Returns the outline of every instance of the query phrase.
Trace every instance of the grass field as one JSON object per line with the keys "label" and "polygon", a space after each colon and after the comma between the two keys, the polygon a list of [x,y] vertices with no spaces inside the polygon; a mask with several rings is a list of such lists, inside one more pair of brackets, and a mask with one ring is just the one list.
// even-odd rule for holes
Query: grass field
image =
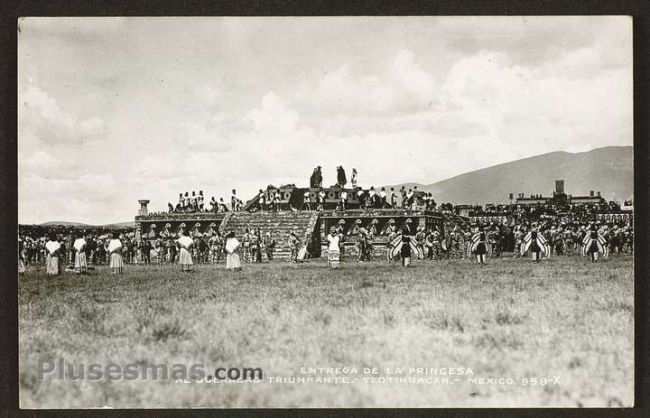
{"label": "grass field", "polygon": [[[22,408],[101,407],[332,407],[630,406],[633,402],[633,265],[631,256],[612,256],[607,262],[592,264],[582,257],[555,257],[536,265],[525,259],[491,260],[483,267],[461,260],[418,262],[407,270],[396,264],[347,262],[334,272],[325,263],[245,265],[243,273],[226,272],[223,266],[197,266],[192,274],[182,274],[176,266],[127,266],[123,276],[113,276],[105,267],[83,277],[68,273],[49,279],[41,269],[30,270],[19,278],[20,399]],[[173,381],[64,381],[50,374],[39,380],[38,361],[59,359],[79,363],[203,363],[211,367],[262,367],[265,377],[261,383],[180,383]],[[472,368],[472,374],[449,382],[388,383],[363,381],[363,368],[377,367],[383,378],[400,367],[407,378],[410,368]],[[270,383],[269,376],[302,376],[301,367],[346,367],[357,367],[356,382],[335,384]],[[480,378],[511,378],[516,384],[501,384]],[[543,378],[554,380],[542,386]]]}

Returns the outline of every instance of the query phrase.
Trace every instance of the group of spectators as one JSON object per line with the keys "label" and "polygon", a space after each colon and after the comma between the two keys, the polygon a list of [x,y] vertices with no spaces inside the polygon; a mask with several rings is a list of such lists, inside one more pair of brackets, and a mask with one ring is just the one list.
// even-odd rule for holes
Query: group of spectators
{"label": "group of spectators", "polygon": [[53,230],[43,234],[36,235],[25,232],[19,234],[19,267],[22,271],[30,265],[46,264],[48,273],[54,275],[60,274],[62,270],[79,273],[84,273],[99,265],[110,265],[120,272],[123,264],[132,264],[146,261],[148,257],[142,256],[144,243],[138,244],[134,232],[119,232],[115,231],[101,234],[80,230],[64,232],[57,232]]}
{"label": "group of spectators", "polygon": [[204,195],[202,189],[197,196],[195,191],[193,191],[190,196],[189,192],[179,193],[179,198],[178,202],[175,206],[171,203],[168,203],[168,213],[193,213],[202,212],[223,213],[231,211],[240,211],[243,209],[244,205],[243,201],[237,196],[235,188],[233,189],[229,209],[222,197],[217,201],[213,195],[208,203],[209,207],[206,207]]}

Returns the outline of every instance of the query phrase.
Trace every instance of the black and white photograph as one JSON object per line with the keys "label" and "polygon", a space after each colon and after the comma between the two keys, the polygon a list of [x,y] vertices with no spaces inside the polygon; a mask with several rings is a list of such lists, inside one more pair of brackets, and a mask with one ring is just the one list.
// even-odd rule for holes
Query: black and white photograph
{"label": "black and white photograph", "polygon": [[22,17],[17,20],[18,346],[18,397],[20,409],[154,408],[627,408],[635,406],[634,147],[633,18],[621,15],[553,16],[506,16]]}

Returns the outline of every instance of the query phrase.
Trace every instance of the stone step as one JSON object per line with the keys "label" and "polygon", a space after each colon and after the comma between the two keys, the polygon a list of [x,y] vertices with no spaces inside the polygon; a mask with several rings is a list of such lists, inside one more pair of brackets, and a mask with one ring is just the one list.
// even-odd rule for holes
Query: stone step
{"label": "stone step", "polygon": [[300,240],[303,240],[311,221],[314,212],[287,212],[279,213],[275,212],[239,213],[234,213],[227,219],[223,229],[225,231],[234,231],[237,236],[241,238],[247,228],[255,230],[259,229],[263,235],[270,231],[276,242],[276,246],[274,254],[276,258],[280,259],[289,258],[291,253],[291,249],[287,243],[287,238],[292,231],[296,231]]}

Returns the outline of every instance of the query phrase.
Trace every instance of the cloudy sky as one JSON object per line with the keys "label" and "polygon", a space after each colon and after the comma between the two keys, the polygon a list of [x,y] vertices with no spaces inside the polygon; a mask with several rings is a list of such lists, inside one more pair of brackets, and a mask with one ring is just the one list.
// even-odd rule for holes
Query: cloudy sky
{"label": "cloudy sky", "polygon": [[287,18],[28,18],[20,20],[18,78],[19,223],[36,223],[61,220],[99,224],[132,220],[138,209],[137,198],[151,198],[151,210],[166,210],[167,201],[175,202],[180,191],[202,189],[207,196],[228,198],[232,186],[246,199],[268,184],[307,184],[313,166],[323,165],[325,186],[334,183],[336,165],[357,169],[362,186],[412,181],[430,183],[472,170],[533,155],[560,150],[576,152],[609,145],[632,145],[632,21],[624,17],[531,17]]}

